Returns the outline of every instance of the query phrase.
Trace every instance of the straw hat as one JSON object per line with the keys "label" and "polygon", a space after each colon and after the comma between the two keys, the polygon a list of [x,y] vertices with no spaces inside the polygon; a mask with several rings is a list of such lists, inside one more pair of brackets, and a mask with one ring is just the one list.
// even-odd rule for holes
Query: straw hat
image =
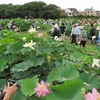
{"label": "straw hat", "polygon": [[80,24],[77,23],[74,25],[78,26]]}
{"label": "straw hat", "polygon": [[82,29],[85,27],[81,26],[78,28]]}
{"label": "straw hat", "polygon": [[100,27],[99,25],[96,29],[100,31]]}

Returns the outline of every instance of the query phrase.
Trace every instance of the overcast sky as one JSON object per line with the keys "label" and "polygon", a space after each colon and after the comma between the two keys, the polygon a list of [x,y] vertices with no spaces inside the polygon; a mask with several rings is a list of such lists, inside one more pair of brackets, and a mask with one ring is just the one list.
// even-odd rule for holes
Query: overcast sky
{"label": "overcast sky", "polygon": [[0,0],[0,4],[7,4],[11,3],[15,5],[18,4],[23,4],[34,1],[42,1],[46,3],[47,4],[54,4],[62,8],[62,9],[69,8],[76,8],[77,10],[81,10],[82,12],[85,8],[89,8],[93,7],[93,9],[98,10],[100,10],[100,0]]}

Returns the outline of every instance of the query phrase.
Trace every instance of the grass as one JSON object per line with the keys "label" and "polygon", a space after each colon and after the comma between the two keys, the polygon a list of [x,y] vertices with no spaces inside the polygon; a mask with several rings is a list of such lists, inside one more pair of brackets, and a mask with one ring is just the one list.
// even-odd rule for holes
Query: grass
{"label": "grass", "polygon": [[90,44],[92,43],[87,43],[86,46],[86,48],[85,48],[88,53],[94,53],[96,49],[96,45]]}
{"label": "grass", "polygon": [[[94,46],[92,43],[91,45],[91,40],[87,40],[89,41],[86,43],[85,52],[86,50],[87,54],[95,54],[96,50],[97,51],[95,43]],[[71,40],[69,37],[68,37],[66,37],[67,42],[69,42],[70,44]],[[99,46],[99,48],[100,48],[100,47]]]}

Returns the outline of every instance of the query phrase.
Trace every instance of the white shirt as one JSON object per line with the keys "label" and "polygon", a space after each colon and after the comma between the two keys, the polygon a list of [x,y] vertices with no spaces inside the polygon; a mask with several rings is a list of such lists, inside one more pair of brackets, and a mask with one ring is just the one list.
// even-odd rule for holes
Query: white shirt
{"label": "white shirt", "polygon": [[80,30],[78,25],[76,28],[76,32],[79,36],[80,34]]}
{"label": "white shirt", "polygon": [[73,34],[77,35],[76,27],[73,27],[71,31],[71,37],[72,35]]}
{"label": "white shirt", "polygon": [[56,30],[60,30],[58,24],[55,24],[54,27],[58,29]]}

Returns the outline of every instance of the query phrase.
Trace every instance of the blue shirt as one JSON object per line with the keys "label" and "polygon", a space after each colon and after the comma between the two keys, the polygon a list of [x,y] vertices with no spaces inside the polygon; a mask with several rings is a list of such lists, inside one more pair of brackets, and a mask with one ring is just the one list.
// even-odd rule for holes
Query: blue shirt
{"label": "blue shirt", "polygon": [[98,40],[100,43],[100,33],[99,31]]}

